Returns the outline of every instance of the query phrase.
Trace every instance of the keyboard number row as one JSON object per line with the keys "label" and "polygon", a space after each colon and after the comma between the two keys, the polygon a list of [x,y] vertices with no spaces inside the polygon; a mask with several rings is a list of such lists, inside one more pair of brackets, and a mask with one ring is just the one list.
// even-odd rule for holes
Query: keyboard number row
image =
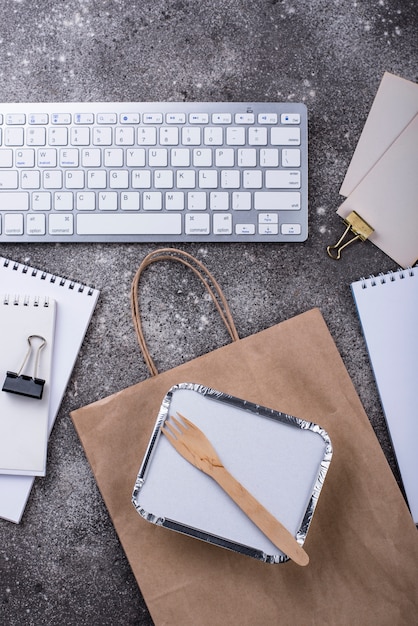
{"label": "keyboard number row", "polygon": [[103,146],[118,145],[156,145],[157,141],[162,145],[172,146],[181,144],[186,145],[242,145],[247,144],[257,146],[267,145],[270,139],[271,145],[300,145],[301,137],[299,127],[249,127],[227,127],[226,132],[222,126],[206,127],[202,130],[199,126],[180,128],[174,126],[160,127],[141,127],[137,129],[133,127],[95,127],[91,129],[87,127],[49,127],[29,128],[25,134],[25,128],[12,126],[4,129],[3,140],[0,128],[0,146],[2,142],[6,146],[22,146],[26,145],[41,146],[64,146],[68,145],[79,146],[99,145]]}

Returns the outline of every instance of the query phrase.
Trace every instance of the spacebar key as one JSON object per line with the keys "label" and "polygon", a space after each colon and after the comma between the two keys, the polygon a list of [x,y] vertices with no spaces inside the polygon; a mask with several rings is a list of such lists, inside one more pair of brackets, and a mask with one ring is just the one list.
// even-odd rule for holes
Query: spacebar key
{"label": "spacebar key", "polygon": [[163,214],[77,214],[77,234],[82,235],[179,235],[182,233],[182,215],[177,213]]}

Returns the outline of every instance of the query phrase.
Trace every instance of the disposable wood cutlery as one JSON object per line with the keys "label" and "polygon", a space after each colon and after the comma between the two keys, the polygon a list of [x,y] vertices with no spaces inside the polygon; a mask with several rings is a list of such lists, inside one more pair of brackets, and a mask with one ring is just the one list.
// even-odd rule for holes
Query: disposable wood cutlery
{"label": "disposable wood cutlery", "polygon": [[189,462],[215,480],[231,498],[270,540],[285,554],[299,565],[306,566],[309,561],[309,556],[299,544],[293,535],[249,492],[234,478],[224,466],[213,446],[202,431],[192,422],[179,413],[177,414],[180,419],[171,416],[172,423],[168,419],[160,429],[176,450],[180,454]]}

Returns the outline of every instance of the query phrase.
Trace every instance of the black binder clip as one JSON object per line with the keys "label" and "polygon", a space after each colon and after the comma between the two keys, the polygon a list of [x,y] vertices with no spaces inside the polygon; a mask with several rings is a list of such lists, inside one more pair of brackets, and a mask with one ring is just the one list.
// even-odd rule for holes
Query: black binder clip
{"label": "black binder clip", "polygon": [[[44,337],[37,335],[30,335],[28,339],[29,348],[27,352],[21,367],[17,373],[9,371],[7,371],[6,378],[3,385],[2,390],[8,392],[33,398],[38,399],[42,398],[45,380],[36,377],[37,373],[40,353],[46,343],[46,341]],[[32,352],[35,351],[34,377],[23,374],[21,374]],[[42,341],[36,349],[32,344],[32,339],[37,339]]]}

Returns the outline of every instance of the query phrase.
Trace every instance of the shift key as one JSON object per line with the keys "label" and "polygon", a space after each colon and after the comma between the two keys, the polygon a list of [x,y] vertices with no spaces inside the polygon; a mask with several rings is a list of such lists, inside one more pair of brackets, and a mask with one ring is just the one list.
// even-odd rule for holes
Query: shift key
{"label": "shift key", "polygon": [[254,205],[256,210],[301,210],[301,205],[300,192],[255,192]]}
{"label": "shift key", "polygon": [[0,209],[10,211],[25,211],[29,209],[29,194],[26,192],[4,192],[0,191]]}

